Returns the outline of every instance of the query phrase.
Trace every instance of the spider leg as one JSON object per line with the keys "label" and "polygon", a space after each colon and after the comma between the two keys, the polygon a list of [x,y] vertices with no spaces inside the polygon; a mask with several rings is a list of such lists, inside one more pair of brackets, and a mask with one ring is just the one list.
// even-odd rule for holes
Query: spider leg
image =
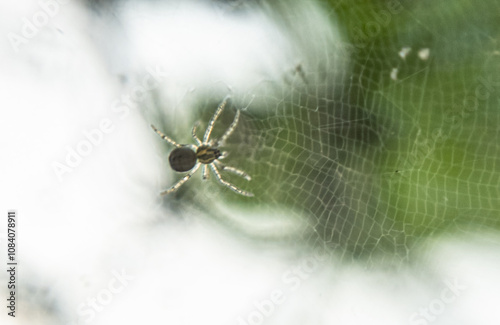
{"label": "spider leg", "polygon": [[227,187],[233,191],[241,195],[249,197],[253,197],[255,195],[251,193],[240,189],[228,182],[222,179],[220,174],[215,164],[211,163],[210,166],[215,175],[215,176],[218,181],[218,182]]}
{"label": "spider leg", "polygon": [[216,146],[222,145],[227,138],[232,134],[238,123],[240,114],[240,110],[236,110],[236,113],[233,121],[229,127],[223,135],[217,142],[217,144]]}
{"label": "spider leg", "polygon": [[203,180],[207,180],[209,177],[209,169],[208,169],[206,164],[203,164],[202,171],[202,176]]}
{"label": "spider leg", "polygon": [[220,167],[222,171],[227,171],[235,174],[239,176],[244,178],[249,181],[251,180],[251,176],[250,176],[245,172],[239,169],[221,164],[221,163],[216,160],[214,161],[216,164],[216,165]]}
{"label": "spider leg", "polygon": [[201,164],[202,163],[197,163],[189,173],[187,174],[182,178],[175,184],[173,186],[166,190],[161,192],[160,195],[166,195],[171,193],[175,191],[181,187],[185,182],[189,180],[194,173],[198,170]]}
{"label": "spider leg", "polygon": [[[221,152],[221,156],[217,159],[219,160],[224,159],[230,154],[226,151],[222,151],[224,152]],[[217,160],[214,162],[218,162]]]}
{"label": "spider leg", "polygon": [[160,131],[153,125],[151,124],[152,129],[163,139],[170,143],[172,145],[179,148],[183,146],[177,143],[172,139]]}
{"label": "spider leg", "polygon": [[211,119],[208,125],[203,138],[203,144],[208,143],[209,138],[214,126],[214,124],[217,119],[220,115],[225,107],[229,98],[230,98],[230,94],[224,98],[224,99],[220,105],[219,105]]}
{"label": "spider leg", "polygon": [[202,144],[200,140],[196,134],[196,130],[200,123],[198,122],[197,122],[193,125],[192,132],[192,136],[195,141],[199,147]]}

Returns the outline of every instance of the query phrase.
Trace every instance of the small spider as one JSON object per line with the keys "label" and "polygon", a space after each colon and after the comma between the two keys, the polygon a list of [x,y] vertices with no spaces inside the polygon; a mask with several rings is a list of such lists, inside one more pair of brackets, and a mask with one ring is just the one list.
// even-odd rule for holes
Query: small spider
{"label": "small spider", "polygon": [[235,168],[223,165],[219,160],[227,156],[226,152],[221,153],[218,148],[233,132],[237,125],[240,113],[237,109],[233,122],[218,141],[210,140],[210,135],[213,129],[215,122],[222,112],[230,96],[226,96],[217,109],[209,122],[202,141],[196,136],[197,122],[192,129],[192,136],[197,145],[180,145],[157,129],[153,124],[151,127],[160,137],[176,147],[169,155],[169,162],[172,169],[177,172],[189,172],[174,185],[160,194],[165,195],[173,192],[180,188],[184,183],[188,181],[191,177],[199,168],[203,163],[202,172],[203,181],[209,178],[209,172],[208,167],[211,168],[218,182],[239,194],[244,196],[253,197],[252,193],[240,189],[228,182],[223,180],[217,167],[225,171],[231,172],[250,181],[251,177],[243,171]]}

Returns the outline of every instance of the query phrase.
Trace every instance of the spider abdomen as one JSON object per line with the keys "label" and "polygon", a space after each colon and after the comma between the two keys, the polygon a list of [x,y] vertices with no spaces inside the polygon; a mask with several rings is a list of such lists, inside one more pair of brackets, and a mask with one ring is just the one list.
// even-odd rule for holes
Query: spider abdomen
{"label": "spider abdomen", "polygon": [[207,164],[211,163],[215,160],[219,158],[221,154],[219,149],[210,147],[210,146],[203,145],[199,147],[198,148],[196,152],[196,156],[200,163]]}
{"label": "spider abdomen", "polygon": [[188,147],[179,147],[175,149],[170,153],[169,158],[169,162],[172,169],[178,172],[185,172],[190,170],[194,167],[196,163],[197,157],[196,153]]}

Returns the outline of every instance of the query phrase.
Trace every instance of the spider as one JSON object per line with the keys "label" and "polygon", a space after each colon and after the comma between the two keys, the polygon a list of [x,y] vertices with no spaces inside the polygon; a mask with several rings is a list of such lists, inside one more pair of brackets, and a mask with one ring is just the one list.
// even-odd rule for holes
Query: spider
{"label": "spider", "polygon": [[251,177],[243,171],[235,168],[224,165],[219,161],[227,156],[227,152],[222,152],[218,149],[233,132],[237,125],[239,118],[240,110],[237,110],[233,121],[221,138],[215,141],[210,139],[211,132],[217,119],[221,114],[225,107],[230,96],[226,96],[222,102],[217,108],[214,114],[209,122],[202,141],[196,136],[196,130],[199,122],[195,123],[192,129],[192,136],[197,145],[184,145],[176,143],[175,141],[160,131],[153,125],[150,126],[160,137],[176,147],[169,155],[169,162],[172,169],[177,172],[190,172],[168,189],[161,192],[160,195],[167,195],[177,190],[192,177],[192,176],[202,165],[202,179],[206,181],[209,177],[209,172],[208,167],[210,167],[216,178],[219,183],[227,187],[238,194],[249,197],[255,196],[251,193],[240,189],[223,179],[220,174],[218,167],[222,170],[233,173],[250,181]]}

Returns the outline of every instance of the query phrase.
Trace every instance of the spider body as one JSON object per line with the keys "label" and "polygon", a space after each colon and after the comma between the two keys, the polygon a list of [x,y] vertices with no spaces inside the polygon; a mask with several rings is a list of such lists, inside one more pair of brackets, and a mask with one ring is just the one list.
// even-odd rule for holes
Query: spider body
{"label": "spider body", "polygon": [[249,181],[251,177],[243,171],[235,168],[223,165],[219,160],[225,157],[227,153],[219,151],[219,146],[223,145],[225,140],[232,134],[237,125],[241,111],[237,110],[233,121],[221,138],[216,141],[210,139],[210,135],[213,129],[215,122],[222,112],[228,101],[231,96],[226,96],[217,109],[209,122],[202,141],[198,137],[196,134],[197,123],[192,127],[192,136],[197,145],[182,145],[177,143],[156,128],[155,126],[151,125],[153,129],[160,137],[176,147],[169,155],[169,162],[172,169],[177,172],[189,172],[171,187],[160,194],[165,195],[175,191],[182,185],[189,180],[202,164],[202,176],[205,181],[209,176],[209,168],[211,169],[219,183],[224,186],[241,195],[251,197],[253,194],[238,188],[232,184],[222,179],[218,167],[222,170],[230,172],[242,177]]}
{"label": "spider body", "polygon": [[201,146],[197,148],[195,153],[189,146],[185,145],[175,149],[170,153],[169,158],[169,162],[172,169],[177,172],[185,172],[190,170],[196,165],[197,161],[203,164],[211,164],[214,160],[219,159],[222,155],[219,149],[208,146]]}

